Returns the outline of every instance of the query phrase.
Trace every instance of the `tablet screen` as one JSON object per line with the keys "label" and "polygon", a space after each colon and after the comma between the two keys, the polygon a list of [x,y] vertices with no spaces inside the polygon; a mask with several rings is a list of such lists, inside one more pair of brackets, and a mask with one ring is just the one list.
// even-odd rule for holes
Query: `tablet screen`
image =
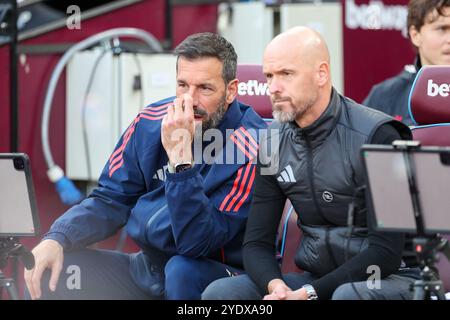
{"label": "tablet screen", "polygon": [[[407,173],[405,153],[400,150],[396,150],[389,146],[369,147],[362,150],[364,166],[366,171],[367,184],[371,195],[377,229],[410,232],[417,232],[412,199]],[[425,232],[431,234],[440,232],[445,233],[450,232],[450,148],[423,147],[419,149],[410,152],[418,195]]]}
{"label": "tablet screen", "polygon": [[17,236],[36,235],[38,226],[37,215],[34,196],[34,191],[32,183],[31,174],[28,157],[23,154],[0,154],[0,236]]}
{"label": "tablet screen", "polygon": [[369,188],[372,196],[372,202],[375,213],[376,221],[376,228],[383,230],[401,230],[415,232],[416,226],[411,196],[409,191],[409,187],[405,162],[403,154],[399,152],[381,151],[364,151],[364,157]]}

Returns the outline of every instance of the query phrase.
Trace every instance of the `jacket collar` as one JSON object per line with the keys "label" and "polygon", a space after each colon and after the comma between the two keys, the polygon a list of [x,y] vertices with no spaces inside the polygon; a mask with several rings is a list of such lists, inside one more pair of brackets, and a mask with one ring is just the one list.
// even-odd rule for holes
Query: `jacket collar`
{"label": "jacket collar", "polygon": [[307,139],[310,142],[312,147],[314,147],[318,145],[326,139],[335,126],[337,121],[338,121],[341,110],[342,109],[340,101],[340,96],[333,87],[331,94],[330,102],[325,110],[317,120],[310,125],[304,128],[300,128],[295,121],[290,122],[290,126],[295,130],[294,138],[295,142],[305,144]]}

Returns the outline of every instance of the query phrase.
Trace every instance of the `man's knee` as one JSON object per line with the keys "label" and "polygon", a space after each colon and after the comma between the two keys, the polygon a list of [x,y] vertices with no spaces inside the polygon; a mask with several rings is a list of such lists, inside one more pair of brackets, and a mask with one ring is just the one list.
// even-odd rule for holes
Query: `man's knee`
{"label": "man's knee", "polygon": [[222,300],[235,299],[234,294],[235,291],[233,287],[233,283],[229,281],[232,278],[223,278],[215,281],[208,285],[208,286],[203,292],[201,296],[201,300]]}
{"label": "man's knee", "polygon": [[202,300],[257,300],[263,298],[257,287],[251,279],[246,275],[241,275],[239,276],[231,277],[219,279],[213,282],[206,288],[202,294]]}
{"label": "man's knee", "polygon": [[165,267],[165,272],[166,284],[179,284],[184,286],[188,284],[197,282],[201,274],[198,269],[195,267],[198,261],[197,259],[177,255],[172,257],[167,263]]}
{"label": "man's knee", "polygon": [[332,300],[369,300],[373,299],[370,290],[365,283],[358,282],[360,283],[354,283],[353,287],[351,283],[346,283],[338,287],[333,293]]}
{"label": "man's knee", "polygon": [[200,299],[201,292],[203,291],[203,275],[199,267],[201,260],[182,256],[173,256],[167,263],[165,267],[165,289],[166,299],[175,300],[183,299],[192,300]]}

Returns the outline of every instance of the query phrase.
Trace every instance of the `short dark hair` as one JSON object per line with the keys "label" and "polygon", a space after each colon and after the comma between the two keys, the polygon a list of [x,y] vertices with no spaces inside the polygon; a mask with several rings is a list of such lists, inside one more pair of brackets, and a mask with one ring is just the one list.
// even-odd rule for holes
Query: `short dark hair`
{"label": "short dark hair", "polygon": [[419,31],[424,24],[429,22],[433,22],[433,20],[429,21],[425,21],[428,15],[436,10],[440,16],[444,16],[443,10],[447,7],[450,7],[450,0],[410,0],[408,7],[408,14],[407,23],[408,31],[412,25]]}
{"label": "short dark hair", "polygon": [[194,34],[188,37],[174,49],[174,54],[178,56],[177,63],[177,69],[178,67],[178,59],[181,57],[192,60],[204,57],[214,57],[222,62],[222,77],[225,83],[226,84],[236,78],[237,59],[237,55],[232,44],[220,35],[214,33],[206,32],[204,33],[200,33]]}

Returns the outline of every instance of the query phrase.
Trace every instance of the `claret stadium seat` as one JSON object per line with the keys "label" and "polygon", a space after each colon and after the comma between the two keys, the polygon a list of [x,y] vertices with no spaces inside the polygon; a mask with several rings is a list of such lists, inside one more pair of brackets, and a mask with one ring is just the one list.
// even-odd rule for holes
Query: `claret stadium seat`
{"label": "claret stadium seat", "polygon": [[[413,139],[420,141],[422,146],[450,146],[450,66],[424,66],[418,73],[415,81],[412,87],[409,99],[409,112],[416,125],[412,129],[413,135]],[[438,266],[441,279],[444,283],[445,290],[450,292],[450,263],[442,254]],[[447,214],[450,220],[450,207]],[[450,236],[446,236],[450,241]]]}

